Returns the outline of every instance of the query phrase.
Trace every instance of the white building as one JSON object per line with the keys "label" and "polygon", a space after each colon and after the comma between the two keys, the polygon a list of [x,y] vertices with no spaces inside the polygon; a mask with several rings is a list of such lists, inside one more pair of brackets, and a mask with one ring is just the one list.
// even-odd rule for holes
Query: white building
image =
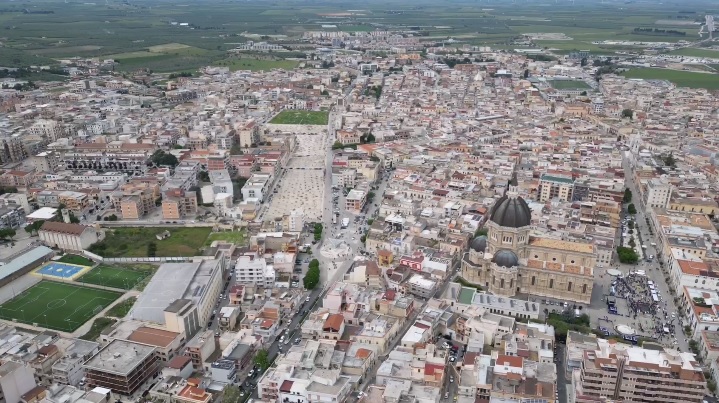
{"label": "white building", "polygon": [[288,232],[301,232],[304,226],[305,216],[303,210],[300,208],[294,209],[290,212],[288,219]]}
{"label": "white building", "polygon": [[0,367],[0,402],[15,403],[20,403],[22,395],[28,392],[37,386],[33,374],[33,370],[27,366],[13,361],[5,361]]}
{"label": "white building", "polygon": [[84,250],[102,238],[102,232],[92,227],[76,224],[58,222],[46,221],[42,226],[38,232],[39,237],[46,245],[66,250],[76,251],[80,251]]}
{"label": "white building", "polygon": [[672,193],[673,187],[668,181],[657,178],[652,178],[647,185],[645,204],[646,207],[667,209]]}
{"label": "white building", "polygon": [[269,189],[271,182],[271,175],[262,173],[254,173],[247,181],[241,190],[243,200],[248,201],[255,200],[263,203],[265,196]]}
{"label": "white building", "polygon": [[239,256],[235,267],[236,281],[241,284],[246,284],[251,283],[266,288],[272,288],[275,282],[275,271],[273,265],[268,265],[265,259],[255,253],[250,252]]}

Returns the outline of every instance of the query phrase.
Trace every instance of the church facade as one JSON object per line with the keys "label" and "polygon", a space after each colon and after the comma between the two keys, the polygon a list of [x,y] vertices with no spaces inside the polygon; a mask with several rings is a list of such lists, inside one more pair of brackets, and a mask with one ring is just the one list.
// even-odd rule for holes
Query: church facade
{"label": "church facade", "polygon": [[594,280],[594,270],[596,259],[596,252],[594,244],[571,242],[545,237],[530,236],[531,211],[525,201],[515,193],[510,191],[495,203],[486,227],[488,231],[487,235],[474,238],[470,243],[470,248],[462,260],[462,275],[467,281],[480,285],[493,294],[511,297],[519,293],[587,304],[590,302]]}

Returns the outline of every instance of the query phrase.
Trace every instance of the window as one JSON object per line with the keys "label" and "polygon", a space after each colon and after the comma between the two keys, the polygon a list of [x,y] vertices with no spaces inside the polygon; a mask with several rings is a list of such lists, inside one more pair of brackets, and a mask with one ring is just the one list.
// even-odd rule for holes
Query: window
{"label": "window", "polygon": [[504,288],[504,284],[505,280],[503,279],[501,279],[500,282],[500,288]]}
{"label": "window", "polygon": [[554,258],[553,256],[552,261],[556,261],[557,260],[555,256]]}
{"label": "window", "polygon": [[538,255],[535,254],[534,257],[536,259],[538,259]]}
{"label": "window", "polygon": [[575,263],[575,260],[571,260],[570,263],[573,264]]}
{"label": "window", "polygon": [[582,287],[582,293],[585,294],[586,294],[587,290],[587,286],[585,283]]}
{"label": "window", "polygon": [[535,276],[532,276],[531,281],[531,285],[534,286],[536,281],[536,280]]}
{"label": "window", "polygon": [[554,280],[552,279],[550,279],[549,284],[549,288],[553,288]]}
{"label": "window", "polygon": [[572,282],[569,282],[568,285],[568,291],[572,291],[572,284],[573,286]]}

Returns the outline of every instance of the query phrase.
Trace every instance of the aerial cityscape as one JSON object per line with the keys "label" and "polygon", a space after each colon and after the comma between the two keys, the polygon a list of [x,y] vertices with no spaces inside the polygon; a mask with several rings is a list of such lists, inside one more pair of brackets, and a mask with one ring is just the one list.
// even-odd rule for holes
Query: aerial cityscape
{"label": "aerial cityscape", "polygon": [[7,0],[0,3],[0,403],[444,403],[716,403],[719,360],[719,2],[699,0],[653,2],[634,0],[323,1],[149,0]]}

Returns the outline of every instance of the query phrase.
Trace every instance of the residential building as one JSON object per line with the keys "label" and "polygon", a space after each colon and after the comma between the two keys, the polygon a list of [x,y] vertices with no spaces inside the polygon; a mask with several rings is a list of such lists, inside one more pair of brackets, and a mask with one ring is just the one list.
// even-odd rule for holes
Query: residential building
{"label": "residential building", "polygon": [[574,182],[571,178],[545,174],[540,179],[538,195],[538,201],[543,202],[554,199],[561,201],[571,201],[573,192]]}
{"label": "residential building", "polygon": [[139,390],[145,383],[149,381],[159,372],[158,359],[155,353],[155,347],[128,341],[118,340],[113,340],[87,361],[84,365],[87,383],[91,387],[103,387],[121,395],[130,396]]}
{"label": "residential building", "polygon": [[653,178],[648,181],[646,192],[646,198],[644,201],[646,207],[666,209],[669,205],[673,190],[673,185],[667,181],[659,178]]}

